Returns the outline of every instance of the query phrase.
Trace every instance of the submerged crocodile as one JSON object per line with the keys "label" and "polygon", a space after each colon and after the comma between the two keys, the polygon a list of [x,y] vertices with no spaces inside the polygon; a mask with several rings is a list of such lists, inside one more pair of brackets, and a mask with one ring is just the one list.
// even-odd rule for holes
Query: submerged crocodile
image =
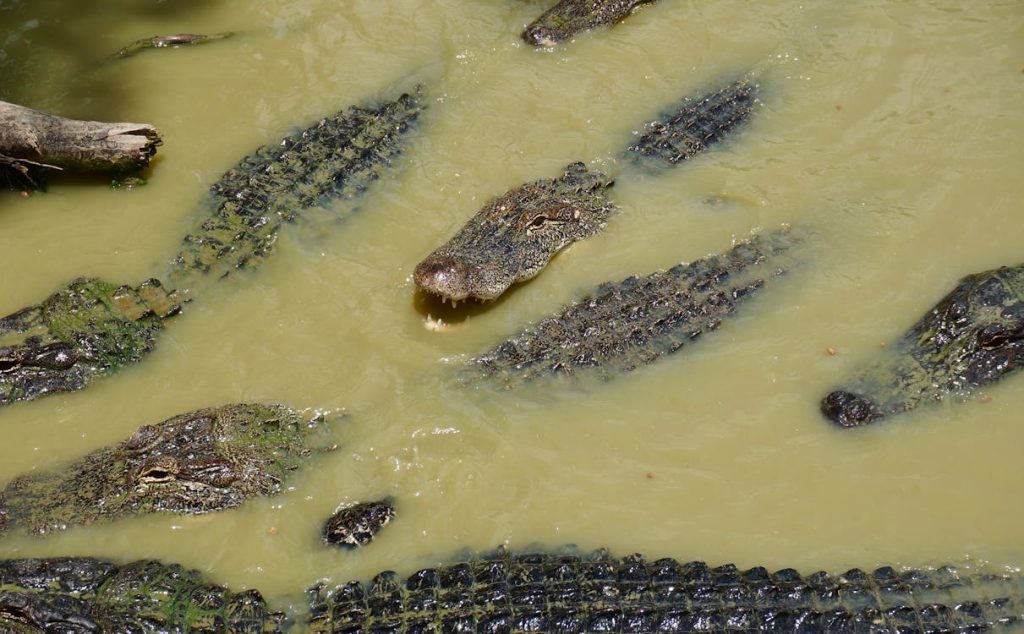
{"label": "submerged crocodile", "polygon": [[144,38],[137,40],[121,49],[114,56],[120,58],[128,58],[148,49],[171,48],[178,48],[186,46],[193,46],[231,37],[235,34],[231,32],[224,32],[211,35],[182,33]]}
{"label": "submerged crocodile", "polygon": [[657,0],[562,0],[526,27],[522,35],[525,41],[535,46],[551,46],[560,41],[570,38],[579,32],[593,29],[621,21],[641,5],[653,3]]}
{"label": "submerged crocodile", "polygon": [[91,558],[65,558],[0,560],[0,632],[7,634],[140,634],[144,633],[243,634],[281,633],[282,615],[270,612],[259,592],[255,590],[234,593],[205,581],[197,571],[155,561],[136,561],[122,565]]}
{"label": "submerged crocodile", "polygon": [[394,500],[389,497],[382,500],[354,504],[338,509],[325,523],[322,530],[322,536],[325,543],[345,548],[357,548],[369,544],[378,532],[395,518]]}
{"label": "submerged crocodile", "polygon": [[313,431],[324,428],[319,418],[308,421],[298,413],[278,405],[238,404],[204,409],[174,417],[158,424],[143,426],[124,442],[94,451],[74,463],[45,472],[19,477],[0,490],[0,533],[15,528],[41,533],[148,512],[198,514],[237,507],[249,498],[276,494],[315,448]]}
{"label": "submerged crocodile", "polygon": [[[493,300],[514,284],[537,275],[557,253],[572,243],[598,233],[618,208],[605,198],[614,181],[605,174],[588,171],[583,163],[573,163],[560,178],[539,180],[522,185],[490,201],[450,240],[417,265],[414,272],[415,283],[424,290],[454,303],[468,298]],[[632,161],[647,164],[673,165],[688,159],[721,140],[748,119],[756,103],[757,84],[738,82],[710,94],[693,99],[687,98],[675,111],[649,126],[648,131],[626,151]]]}
{"label": "submerged crocodile", "polygon": [[649,562],[639,555],[616,558],[601,550],[588,554],[499,550],[438,568],[424,568],[402,580],[393,572],[378,573],[368,585],[355,581],[330,589],[321,584],[309,589],[309,613],[287,619],[270,611],[256,589],[237,594],[205,582],[196,572],[148,560],[120,565],[88,558],[0,560],[0,631],[16,634],[51,632],[94,634],[216,632],[319,634],[385,632],[393,634],[432,632],[590,632],[669,633],[696,632],[977,632],[1016,627],[1024,621],[1024,582],[1019,575],[950,568],[850,570],[840,575],[817,572],[805,576],[790,568],[771,572],[762,566],[742,570],[733,565],[711,567],[700,561],[681,563],[669,558]]}
{"label": "submerged crocodile", "polygon": [[588,296],[562,309],[559,314],[543,320],[485,353],[470,360],[463,378],[491,377],[508,387],[550,374],[572,374],[582,371],[592,372],[604,378],[648,364],[665,355],[675,352],[704,333],[712,331],[743,302],[756,294],[770,278],[782,272],[787,264],[784,254],[801,240],[799,233],[784,229],[754,237],[733,247],[730,251],[642,277],[631,277],[617,283],[607,283],[597,288]]}
{"label": "submerged crocodile", "polygon": [[965,395],[976,388],[993,383],[1024,366],[1024,264],[1013,267],[1005,267],[967,276],[947,295],[877,360],[863,369],[842,387],[823,398],[821,409],[826,416],[843,427],[855,427],[916,408],[919,404],[941,400],[951,394]]}
{"label": "submerged crocodile", "polygon": [[[314,206],[326,204],[331,198],[355,198],[377,180],[401,151],[408,132],[424,106],[418,92],[372,107],[350,107],[247,157],[221,177],[210,190],[211,213],[185,239],[167,277],[174,288],[194,290],[205,279],[219,279],[240,268],[252,269],[271,252],[280,227]],[[93,379],[137,362],[152,349],[164,320],[179,313],[181,306],[176,294],[168,291],[154,278],[135,288],[83,277],[39,304],[0,319],[0,405],[83,388]]]}

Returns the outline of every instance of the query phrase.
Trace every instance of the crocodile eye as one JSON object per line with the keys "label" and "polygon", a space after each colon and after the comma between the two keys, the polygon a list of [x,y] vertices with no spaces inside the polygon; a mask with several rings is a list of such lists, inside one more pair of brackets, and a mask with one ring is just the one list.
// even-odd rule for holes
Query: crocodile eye
{"label": "crocodile eye", "polygon": [[167,482],[175,479],[175,474],[163,468],[157,467],[154,467],[143,470],[139,475],[139,480],[149,483]]}
{"label": "crocodile eye", "polygon": [[1016,332],[1006,327],[1006,325],[999,323],[994,323],[986,326],[978,332],[977,337],[978,345],[985,350],[991,350],[1005,345],[1015,338]]}
{"label": "crocodile eye", "polygon": [[539,228],[545,224],[549,219],[544,216],[538,216],[529,224],[529,228],[534,229]]}

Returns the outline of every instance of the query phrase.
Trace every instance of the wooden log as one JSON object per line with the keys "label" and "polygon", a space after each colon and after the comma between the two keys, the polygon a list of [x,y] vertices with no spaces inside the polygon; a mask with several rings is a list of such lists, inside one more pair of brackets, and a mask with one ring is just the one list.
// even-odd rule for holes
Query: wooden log
{"label": "wooden log", "polygon": [[132,172],[146,167],[161,141],[157,131],[152,125],[131,123],[109,123],[68,119],[0,101],[0,165],[26,174],[28,169],[48,168],[92,172]]}

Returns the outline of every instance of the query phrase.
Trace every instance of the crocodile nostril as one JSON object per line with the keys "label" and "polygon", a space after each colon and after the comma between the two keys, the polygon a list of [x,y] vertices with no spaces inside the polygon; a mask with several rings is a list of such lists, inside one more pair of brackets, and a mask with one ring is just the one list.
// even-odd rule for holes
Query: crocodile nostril
{"label": "crocodile nostril", "polygon": [[537,24],[529,27],[522,34],[523,39],[528,43],[534,46],[553,46],[557,41],[554,31],[549,27]]}
{"label": "crocodile nostril", "polygon": [[837,424],[845,428],[860,426],[882,418],[883,414],[873,402],[865,397],[841,390],[837,390],[825,397],[821,404],[821,410],[824,415]]}
{"label": "crocodile nostril", "polygon": [[465,264],[454,258],[442,255],[430,255],[414,269],[414,282],[421,288],[449,299],[460,300],[468,295],[467,286],[468,269]]}

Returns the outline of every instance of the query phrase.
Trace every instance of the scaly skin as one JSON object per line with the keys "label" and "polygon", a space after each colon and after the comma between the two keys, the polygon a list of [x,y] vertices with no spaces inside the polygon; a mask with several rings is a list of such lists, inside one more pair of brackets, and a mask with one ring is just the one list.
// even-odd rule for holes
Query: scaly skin
{"label": "scaly skin", "polygon": [[733,313],[737,305],[756,294],[769,278],[781,272],[782,255],[801,239],[792,232],[783,230],[753,238],[737,245],[731,251],[642,277],[630,277],[618,283],[608,283],[599,287],[589,296],[566,307],[556,316],[547,318],[470,361],[465,373],[468,380],[487,376],[509,388],[543,376],[588,371],[607,378],[652,362],[664,355],[675,352],[704,333],[717,329],[721,321]]}
{"label": "scaly skin", "polygon": [[494,554],[435,569],[423,569],[401,582],[393,572],[379,573],[367,587],[356,581],[329,591],[320,586],[311,591],[310,632],[317,634],[344,632],[387,632],[393,634],[421,632],[634,632],[638,633],[733,632],[975,632],[1019,625],[1024,617],[1024,582],[1018,577],[1005,574],[962,573],[952,568],[898,571],[886,566],[870,573],[855,569],[838,576],[819,572],[804,577],[791,568],[769,573],[763,566],[741,571],[731,564],[712,568],[698,561],[681,564],[670,558],[647,563],[639,554],[615,560],[602,550],[589,555],[517,554],[500,549]]}
{"label": "scaly skin", "polygon": [[951,394],[965,395],[979,387],[993,383],[1024,366],[1024,264],[1013,267],[1005,267],[967,276],[895,344],[882,353],[877,360],[860,371],[841,388],[829,394],[822,402],[822,412],[841,427],[854,427],[877,421],[888,416],[911,410],[924,403],[939,401]]}
{"label": "scaly skin", "polygon": [[351,107],[286,138],[276,145],[262,148],[227,172],[210,188],[213,215],[203,219],[192,233],[185,238],[183,249],[174,260],[170,279],[179,287],[192,287],[206,273],[220,279],[236,269],[255,268],[271,252],[282,224],[294,220],[311,207],[325,205],[333,198],[352,199],[361,194],[387,170],[402,150],[406,135],[424,107],[418,92],[372,107]]}
{"label": "scaly skin", "polygon": [[625,18],[640,5],[652,3],[657,0],[562,0],[527,26],[522,35],[524,40],[534,46],[552,46],[561,41],[572,37],[579,32],[617,23]]}
{"label": "scaly skin", "polygon": [[[420,288],[453,303],[464,299],[493,300],[514,284],[536,276],[559,251],[602,230],[617,207],[605,198],[614,181],[605,174],[587,171],[583,163],[573,163],[561,178],[538,180],[518,187],[489,202],[447,243],[433,252],[415,268],[414,280]],[[696,99],[684,99],[680,106],[649,126],[648,131],[626,151],[632,160],[650,165],[672,165],[690,158],[721,140],[748,119],[756,101],[756,85],[740,82]]]}
{"label": "scaly skin", "polygon": [[177,416],[158,424],[143,426],[125,441],[93,452],[73,463],[46,472],[18,477],[0,491],[0,530],[21,528],[37,534],[150,512],[197,514],[237,507],[249,498],[276,494],[292,473],[300,467],[312,449],[312,430],[324,427],[305,420],[300,414],[278,405],[238,404],[205,409]]}
{"label": "scaly skin", "polygon": [[269,612],[260,593],[254,590],[236,593],[204,581],[198,572],[153,561],[137,561],[122,565],[90,558],[0,560],[0,632],[15,634],[142,634],[277,634],[281,632],[282,615]]}
{"label": "scaly skin", "polygon": [[419,287],[455,303],[468,298],[487,300],[495,299],[513,284],[533,277],[543,269],[555,254],[569,244],[597,233],[604,227],[606,220],[618,209],[604,196],[613,181],[600,172],[589,172],[582,162],[568,166],[561,178],[537,180],[518,187],[493,200],[478,212],[454,237],[423,260],[414,270],[414,280]]}
{"label": "scaly skin", "polygon": [[38,398],[45,395],[82,389],[93,380],[142,359],[155,346],[155,339],[165,320],[178,314],[181,308],[174,293],[168,293],[157,280],[150,280],[135,288],[110,284],[101,280],[80,278],[40,303],[0,319],[0,405]]}

